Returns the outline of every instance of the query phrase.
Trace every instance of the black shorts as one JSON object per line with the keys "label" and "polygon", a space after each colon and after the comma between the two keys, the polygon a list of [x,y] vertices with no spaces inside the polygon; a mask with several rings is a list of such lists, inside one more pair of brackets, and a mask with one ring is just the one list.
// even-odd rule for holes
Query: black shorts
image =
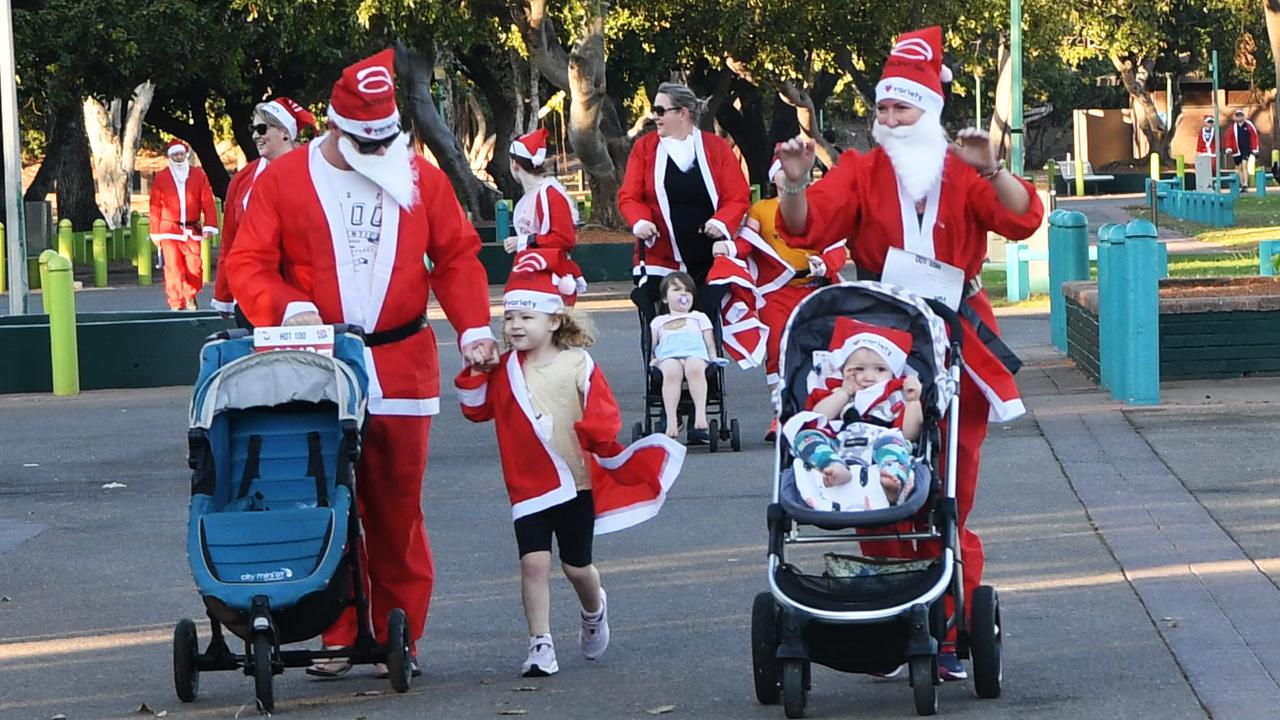
{"label": "black shorts", "polygon": [[552,534],[556,537],[561,562],[574,567],[584,567],[592,563],[592,546],[594,531],[594,507],[591,490],[582,490],[574,499],[515,520],[514,525],[520,557],[532,552],[551,550]]}

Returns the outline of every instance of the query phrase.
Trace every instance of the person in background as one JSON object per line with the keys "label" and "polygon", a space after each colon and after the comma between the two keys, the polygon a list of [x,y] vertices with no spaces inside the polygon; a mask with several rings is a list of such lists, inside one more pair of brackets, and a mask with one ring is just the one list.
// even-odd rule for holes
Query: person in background
{"label": "person in background", "polygon": [[1242,189],[1248,187],[1249,160],[1257,154],[1260,148],[1258,131],[1255,125],[1247,118],[1243,109],[1237,109],[1234,113],[1232,126],[1227,130],[1224,146],[1225,151],[1232,156]]}
{"label": "person in background", "polygon": [[201,244],[204,237],[218,234],[218,214],[211,186],[203,169],[190,165],[188,148],[181,140],[173,139],[167,147],[168,167],[156,175],[152,185],[150,199],[150,238],[159,248],[163,261],[163,271],[166,300],[171,310],[196,310],[196,296],[203,286],[203,272]]}

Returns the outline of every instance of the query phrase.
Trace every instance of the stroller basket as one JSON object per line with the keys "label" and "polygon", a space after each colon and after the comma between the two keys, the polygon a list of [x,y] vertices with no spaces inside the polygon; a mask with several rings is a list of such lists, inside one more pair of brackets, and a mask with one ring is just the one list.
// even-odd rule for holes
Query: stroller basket
{"label": "stroller basket", "polygon": [[[915,568],[851,577],[834,577],[803,574],[792,564],[780,564],[775,576],[776,586],[798,603],[819,610],[834,612],[863,611],[876,611],[902,602],[904,598],[914,598],[925,594],[943,578],[945,568],[941,559],[935,559],[922,569]],[[892,570],[892,565],[885,565],[884,570]]]}

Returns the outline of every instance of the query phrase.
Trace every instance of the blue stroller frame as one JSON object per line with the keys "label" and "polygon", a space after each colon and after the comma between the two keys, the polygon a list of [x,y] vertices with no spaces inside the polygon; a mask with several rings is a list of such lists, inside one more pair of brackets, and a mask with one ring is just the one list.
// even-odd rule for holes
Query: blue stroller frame
{"label": "blue stroller frame", "polygon": [[[260,710],[270,711],[274,703],[272,681],[286,667],[306,667],[318,659],[347,658],[353,663],[387,663],[394,690],[407,691],[411,675],[411,647],[405,613],[399,608],[390,611],[387,646],[375,642],[361,571],[355,468],[360,453],[368,383],[364,344],[358,328],[335,325],[333,357],[296,350],[256,352],[247,330],[229,330],[213,335],[201,351],[201,365],[190,408],[189,463],[193,470],[187,544],[190,567],[211,623],[212,640],[201,654],[194,622],[186,618],[177,624],[174,641],[174,677],[177,696],[186,703],[196,699],[200,671],[241,669],[253,677]],[[311,639],[325,630],[353,603],[358,613],[356,645],[328,650],[281,650],[281,645]],[[223,627],[246,642],[244,655],[233,653],[226,643]]]}

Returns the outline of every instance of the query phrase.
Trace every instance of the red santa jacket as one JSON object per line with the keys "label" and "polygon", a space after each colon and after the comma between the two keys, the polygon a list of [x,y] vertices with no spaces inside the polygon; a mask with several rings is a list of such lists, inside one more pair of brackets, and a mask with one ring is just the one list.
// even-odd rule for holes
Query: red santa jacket
{"label": "red santa jacket", "polygon": [[[1260,148],[1258,132],[1255,125],[1245,118],[1242,123],[1230,125],[1225,132],[1225,143],[1224,147],[1229,155],[1238,156],[1258,153]],[[1241,124],[1249,139],[1249,148],[1243,149],[1239,142],[1239,135],[1241,131]]]}
{"label": "red santa jacket", "polygon": [[[648,220],[657,226],[659,235],[653,246],[646,251],[646,262],[649,274],[665,275],[675,270],[687,270],[672,237],[669,203],[664,183],[668,157],[655,131],[638,138],[628,159],[624,182],[618,193],[618,208],[630,228],[641,220]],[[727,142],[716,135],[699,130],[694,133],[697,162],[706,188],[715,210],[710,221],[717,225],[727,240],[734,237],[749,207],[750,190],[738,161]],[[634,273],[639,275],[638,254]]]}
{"label": "red santa jacket", "polygon": [[[900,196],[894,170],[888,155],[879,147],[865,154],[846,150],[832,170],[807,190],[808,212],[806,228],[793,234],[779,216],[776,221],[789,245],[820,249],[845,237],[852,260],[860,269],[880,274],[890,246],[935,258],[964,270],[966,280],[979,276],[987,251],[987,232],[993,232],[1011,240],[1026,239],[1040,227],[1044,208],[1032,185],[1023,181],[1031,200],[1026,213],[1016,214],[1002,206],[991,183],[981,178],[974,169],[949,151],[945,161],[941,186],[928,197],[922,223],[917,217],[914,204]],[[1011,374],[978,338],[973,325],[965,320],[963,342],[966,372],[991,404],[990,417],[995,421],[1008,421],[1026,412]],[[966,301],[985,325],[998,334],[994,314],[984,292],[979,291]]]}
{"label": "red santa jacket", "polygon": [[817,278],[809,277],[808,257],[816,255],[821,258],[825,267],[822,277],[832,283],[841,282],[839,271],[847,260],[844,238],[839,239],[821,250],[789,247],[775,225],[778,198],[770,198],[754,203],[748,215],[759,224],[759,230],[753,228],[750,222],[743,224],[733,242],[733,256],[745,260],[751,269],[758,290],[766,299],[770,293],[789,285],[812,283]]}
{"label": "red santa jacket", "polygon": [[[444,173],[415,154],[414,158],[419,198],[411,208],[400,207],[383,192],[383,225],[373,273],[372,291],[367,297],[358,290],[336,194],[320,151],[322,138],[273,162],[254,184],[252,200],[237,230],[235,245],[226,258],[225,270],[233,294],[250,322],[258,327],[281,324],[288,309],[316,309],[326,323],[351,323],[376,332],[407,326],[425,317],[429,295],[434,293],[458,335],[458,345],[491,337],[486,273],[478,258],[480,239],[467,220]],[[381,415],[433,415],[439,411],[439,380],[436,338],[429,326],[405,339],[366,350],[370,383],[369,411]],[[431,259],[432,269],[428,271],[423,257]]]}
{"label": "red santa jacket", "polygon": [[764,361],[770,329],[759,318],[759,312],[765,301],[756,286],[756,280],[747,264],[740,259],[721,256],[715,257],[707,278],[707,284],[725,288],[720,307],[723,345],[726,353],[744,369],[758,366]]}
{"label": "red santa jacket", "polygon": [[539,184],[535,191],[524,195],[517,204],[513,213],[513,225],[518,238],[517,251],[529,248],[544,248],[570,251],[576,246],[576,228],[579,219],[576,206],[564,187],[555,178],[545,177]]}
{"label": "red santa jacket", "polygon": [[[591,473],[591,487],[596,513],[595,534],[602,534],[630,527],[656,515],[682,466],[686,448],[663,434],[650,435],[625,448],[615,440],[621,424],[618,406],[601,369],[587,356],[588,380],[580,390],[584,416],[574,427]],[[464,416],[474,422],[495,421],[501,462],[514,520],[572,500],[578,492],[570,469],[539,429],[523,374],[521,353],[507,352],[498,367],[487,374],[471,375],[465,370],[455,380]]]}
{"label": "red santa jacket", "polygon": [[208,229],[216,232],[218,226],[216,205],[210,184],[202,168],[191,166],[181,193],[170,169],[166,168],[156,175],[152,183],[150,198],[150,237],[153,242],[164,240],[200,240],[203,232]]}
{"label": "red santa jacket", "polygon": [[1215,127],[1206,127],[1202,126],[1200,132],[1197,136],[1196,154],[1203,154],[1216,155],[1216,137],[1217,133]]}
{"label": "red santa jacket", "polygon": [[214,309],[224,312],[230,312],[234,306],[234,301],[225,269],[225,260],[231,249],[241,220],[251,195],[252,188],[257,178],[267,168],[268,160],[264,157],[259,157],[237,172],[230,182],[224,207],[223,224],[215,282],[215,288],[212,305]]}

